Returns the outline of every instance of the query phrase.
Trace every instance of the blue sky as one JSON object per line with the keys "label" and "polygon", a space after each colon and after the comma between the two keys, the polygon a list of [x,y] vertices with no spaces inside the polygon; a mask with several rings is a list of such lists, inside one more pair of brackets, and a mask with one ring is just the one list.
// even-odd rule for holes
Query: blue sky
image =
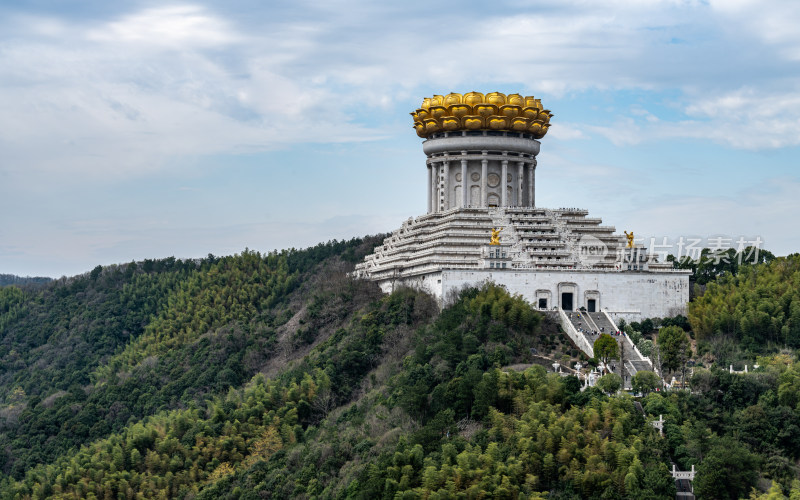
{"label": "blue sky", "polygon": [[426,96],[472,90],[514,92],[538,96],[555,115],[542,145],[537,172],[537,205],[546,207],[579,206],[621,230],[631,230],[646,243],[650,236],[674,242],[681,237],[763,240],[763,246],[780,255],[800,251],[800,29],[800,4],[795,2],[735,1],[623,1],[461,2],[434,8],[429,2],[234,2],[4,2],[0,8],[0,273],[58,276],[82,273],[96,266],[149,258],[227,255],[249,248],[266,251],[394,230],[405,219],[425,213],[425,158],[408,116]]}

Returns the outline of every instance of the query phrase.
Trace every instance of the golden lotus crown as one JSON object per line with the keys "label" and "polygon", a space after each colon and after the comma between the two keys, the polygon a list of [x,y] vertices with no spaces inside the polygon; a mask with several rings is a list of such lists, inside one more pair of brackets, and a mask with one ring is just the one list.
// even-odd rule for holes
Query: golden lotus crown
{"label": "golden lotus crown", "polygon": [[423,99],[421,107],[411,114],[414,120],[414,127],[419,136],[425,138],[437,132],[471,130],[492,130],[531,133],[535,139],[540,139],[547,133],[552,115],[549,110],[543,109],[540,99],[529,96],[524,97],[519,94],[506,95],[500,92],[482,93],[473,91],[466,94],[452,93],[445,96],[439,95]]}

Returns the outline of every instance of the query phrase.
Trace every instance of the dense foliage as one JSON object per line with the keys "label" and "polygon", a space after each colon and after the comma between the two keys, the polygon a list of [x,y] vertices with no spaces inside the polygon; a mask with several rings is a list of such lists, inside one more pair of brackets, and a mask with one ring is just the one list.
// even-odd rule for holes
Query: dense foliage
{"label": "dense foliage", "polygon": [[675,269],[687,269],[692,271],[693,282],[699,285],[704,285],[726,274],[737,275],[740,270],[770,262],[775,259],[775,255],[767,250],[758,247],[751,246],[738,250],[731,248],[703,248],[693,255],[687,249],[687,254],[678,257],[667,255],[667,261],[672,262]]}
{"label": "dense foliage", "polygon": [[[351,279],[346,273],[378,240],[356,240],[263,255],[248,250],[237,256],[186,261],[168,259],[97,268],[79,277],[57,280],[41,288],[0,287],[0,432],[1,498],[551,498],[674,498],[671,464],[699,471],[694,486],[699,498],[800,498],[797,464],[800,454],[800,365],[790,353],[760,357],[758,369],[742,375],[713,367],[690,370],[692,391],[661,392],[661,381],[650,371],[632,377],[640,398],[618,393],[622,380],[616,375],[602,376],[596,388],[582,388],[578,377],[548,374],[544,367],[577,359],[554,327],[525,301],[492,284],[462,291],[442,312],[429,295],[407,289],[383,296],[374,284]],[[776,314],[781,331],[791,329],[800,255],[718,276],[686,317],[650,319],[625,327],[639,343],[660,329],[655,350],[666,370],[685,369],[692,342],[730,335],[748,345],[745,334],[726,330],[722,315]],[[647,421],[665,416],[664,438]],[[713,325],[701,333],[697,325]]]}
{"label": "dense foliage", "polygon": [[[73,447],[105,436],[129,423],[160,411],[196,403],[202,405],[206,396],[239,386],[258,371],[279,343],[277,329],[297,312],[298,304],[290,304],[291,292],[302,286],[312,286],[324,259],[353,260],[371,248],[371,243],[355,241],[326,243],[305,251],[292,250],[263,256],[246,250],[239,256],[188,261],[168,259],[95,269],[86,275],[56,281],[39,291],[8,287],[0,289],[0,351],[2,355],[0,425],[0,468],[16,478],[33,465],[49,461]],[[345,286],[338,292],[345,294],[352,290]]]}
{"label": "dense foliage", "polygon": [[10,274],[0,274],[0,287],[11,285],[24,286],[39,286],[47,283],[51,281],[51,278],[47,277],[28,277],[30,276],[23,277]]}
{"label": "dense foliage", "polygon": [[727,275],[708,285],[705,293],[690,304],[689,319],[698,340],[705,340],[721,335],[732,337],[743,348],[759,352],[772,345],[800,348],[800,254],[793,254],[787,257],[778,258],[765,265],[741,267],[737,275]]}
{"label": "dense foliage", "polygon": [[748,496],[760,476],[780,484],[788,494],[791,488],[800,492],[796,462],[800,456],[800,398],[800,363],[784,355],[760,359],[761,368],[755,372],[738,374],[715,368],[711,370],[697,369],[691,380],[692,392],[651,393],[643,399],[644,410],[653,415],[663,414],[666,421],[664,431],[671,455],[684,471],[695,465],[699,473],[694,488],[700,498],[739,498]]}

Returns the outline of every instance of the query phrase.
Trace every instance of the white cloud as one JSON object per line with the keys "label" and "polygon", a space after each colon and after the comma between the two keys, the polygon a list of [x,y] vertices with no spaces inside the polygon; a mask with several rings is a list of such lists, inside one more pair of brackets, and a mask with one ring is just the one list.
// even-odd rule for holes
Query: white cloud
{"label": "white cloud", "polygon": [[[33,194],[68,198],[73,186],[95,182],[119,182],[144,174],[157,185],[164,170],[214,162],[224,166],[226,155],[271,150],[304,143],[362,141],[395,133],[412,134],[407,111],[433,92],[505,89],[568,101],[574,96],[599,95],[598,110],[621,104],[598,119],[558,111],[546,141],[563,148],[550,156],[555,189],[540,192],[540,198],[577,204],[575,184],[603,217],[623,203],[606,202],[620,197],[603,180],[610,177],[632,191],[645,186],[657,194],[669,190],[649,176],[650,168],[632,172],[617,168],[617,155],[631,154],[628,145],[684,139],[717,143],[720,148],[777,149],[800,145],[800,73],[796,64],[800,42],[798,8],[789,2],[732,1],[591,2],[586,0],[537,2],[534,6],[500,2],[490,8],[470,3],[441,14],[422,2],[384,3],[351,1],[335,3],[314,2],[247,4],[183,4],[124,11],[110,18],[82,12],[0,15],[0,202],[6,207],[20,206]],[[158,229],[133,220],[128,228],[105,227],[107,240],[89,238],[86,232],[64,235],[65,244],[95,264],[106,249],[118,244],[157,256]],[[739,214],[735,200],[695,198],[663,203],[680,219],[695,221],[703,209],[722,222],[726,213]],[[374,170],[393,152],[354,156],[347,176],[371,190]],[[0,240],[22,242],[13,251],[46,254],[49,241],[23,238],[26,229],[55,234],[58,230],[26,222]],[[779,218],[778,201],[786,211],[798,208],[784,189],[775,196],[750,197],[751,204]],[[203,235],[187,230],[184,238],[209,252],[213,241],[231,236],[220,227]],[[333,216],[344,213],[316,201],[306,209]],[[316,225],[304,233],[310,244],[329,234]],[[686,140],[685,164],[695,169]],[[659,220],[671,220],[668,212],[651,212]],[[627,166],[651,161],[628,157]],[[293,167],[300,168],[305,160],[301,150]],[[65,209],[64,218],[81,218]],[[738,183],[746,193],[750,179]],[[661,158],[651,160],[665,172]],[[268,230],[252,226],[240,232]],[[604,146],[602,158],[593,148]],[[257,210],[270,211],[265,201]],[[725,165],[707,167],[724,172]]]}
{"label": "white cloud", "polygon": [[[514,7],[491,12],[463,10],[452,14],[453,26],[469,26],[479,17],[483,28],[442,31],[438,16],[408,16],[388,6],[355,6],[345,11],[306,4],[307,15],[284,20],[267,9],[253,14],[262,21],[243,27],[203,6],[187,4],[144,9],[89,27],[49,17],[19,19],[41,35],[37,40],[18,37],[0,48],[0,108],[4,115],[0,128],[8,158],[19,160],[14,170],[105,174],[113,161],[115,177],[160,170],[170,157],[268,149],[309,140],[350,141],[383,135],[368,129],[375,108],[389,110],[395,100],[432,86],[461,91],[461,87],[521,83],[525,91],[562,94],[587,89],[653,89],[683,86],[688,116],[680,121],[659,119],[656,113],[641,108],[646,117],[621,115],[614,124],[555,124],[551,135],[567,140],[598,133],[621,145],[678,137],[704,138],[744,148],[780,147],[799,143],[797,88],[755,97],[743,86],[707,88],[701,83],[709,77],[701,59],[692,60],[694,48],[668,43],[675,37],[691,38],[706,27],[715,31],[715,10],[697,2],[623,3],[599,6],[591,2],[553,3],[536,10]],[[720,14],[741,23],[754,9],[747,4]],[[749,40],[730,39],[719,44],[745,45]],[[719,59],[718,65],[732,69],[738,62]],[[749,110],[734,109],[742,102]]]}
{"label": "white cloud", "polygon": [[670,139],[710,140],[737,149],[756,150],[789,147],[800,145],[800,98],[795,91],[782,90],[757,92],[750,88],[742,88],[710,96],[694,94],[684,111],[688,118],[679,120],[664,120],[647,110],[635,109],[628,115],[620,114],[609,125],[585,125],[581,128],[601,135],[616,145],[631,145],[651,141]]}
{"label": "white cloud", "polygon": [[185,50],[189,47],[213,47],[237,41],[239,37],[231,30],[223,20],[208,13],[205,8],[195,5],[179,5],[147,9],[124,17],[87,33],[87,38],[94,41],[120,43],[134,43],[138,45],[155,45],[171,47]]}
{"label": "white cloud", "polygon": [[[59,183],[69,179],[119,179],[161,170],[174,158],[231,152],[260,151],[284,147],[288,144],[312,140],[328,142],[364,140],[376,135],[362,126],[348,124],[349,118],[330,104],[336,102],[322,86],[310,86],[283,73],[268,50],[265,56],[240,48],[241,61],[231,61],[232,56],[220,57],[216,51],[244,40],[223,21],[197,6],[181,6],[145,10],[87,31],[84,38],[78,26],[61,30],[68,43],[39,40],[15,40],[0,48],[1,87],[0,100],[0,142],[4,151],[4,170],[23,185],[32,177],[44,173],[58,177]],[[56,32],[41,26],[60,25],[50,20],[26,19],[41,31]]]}
{"label": "white cloud", "polygon": [[714,10],[722,15],[730,31],[750,33],[780,51],[785,57],[795,60],[800,60],[800,32],[797,28],[800,24],[800,3],[789,1],[736,0],[712,0],[708,3]]}

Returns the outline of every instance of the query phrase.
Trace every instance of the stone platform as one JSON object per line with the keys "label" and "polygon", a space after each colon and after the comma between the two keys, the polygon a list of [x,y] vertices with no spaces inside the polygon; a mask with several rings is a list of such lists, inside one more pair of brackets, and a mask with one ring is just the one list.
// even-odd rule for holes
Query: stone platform
{"label": "stone platform", "polygon": [[[571,208],[551,209],[527,207],[488,208],[468,207],[433,213],[408,220],[356,267],[356,276],[376,280],[387,293],[399,285],[427,290],[443,303],[461,288],[489,281],[504,285],[511,293],[519,294],[540,309],[562,308],[567,311],[583,308],[591,312],[603,310],[616,312],[615,316],[638,320],[647,317],[664,317],[684,313],[689,294],[688,271],[672,270],[671,264],[657,262],[640,247],[626,248],[624,237],[614,234],[614,227],[604,226],[599,218],[589,218],[586,210]],[[500,245],[489,245],[492,228],[500,229]]]}

